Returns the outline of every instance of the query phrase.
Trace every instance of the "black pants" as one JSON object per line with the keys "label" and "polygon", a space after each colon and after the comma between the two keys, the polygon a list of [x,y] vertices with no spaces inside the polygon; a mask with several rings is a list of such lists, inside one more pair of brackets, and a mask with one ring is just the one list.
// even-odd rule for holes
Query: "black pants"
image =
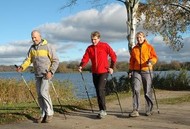
{"label": "black pants", "polygon": [[105,86],[107,81],[108,75],[108,73],[96,74],[93,73],[93,81],[96,91],[98,104],[99,106],[99,110],[106,110],[105,97]]}

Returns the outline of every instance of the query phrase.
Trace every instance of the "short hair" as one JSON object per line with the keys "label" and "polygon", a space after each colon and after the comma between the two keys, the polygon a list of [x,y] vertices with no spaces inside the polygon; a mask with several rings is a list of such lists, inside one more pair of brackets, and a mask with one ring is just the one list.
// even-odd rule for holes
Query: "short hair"
{"label": "short hair", "polygon": [[34,30],[31,32],[31,36],[33,33],[38,33],[40,36],[41,38],[41,34],[40,31],[36,30]]}
{"label": "short hair", "polygon": [[96,31],[95,31],[91,33],[91,39],[92,37],[96,37],[100,38],[101,36],[100,37],[100,32]]}
{"label": "short hair", "polygon": [[138,31],[140,32],[137,32],[136,37],[139,35],[142,35],[140,36],[146,37],[146,36],[142,31]]}

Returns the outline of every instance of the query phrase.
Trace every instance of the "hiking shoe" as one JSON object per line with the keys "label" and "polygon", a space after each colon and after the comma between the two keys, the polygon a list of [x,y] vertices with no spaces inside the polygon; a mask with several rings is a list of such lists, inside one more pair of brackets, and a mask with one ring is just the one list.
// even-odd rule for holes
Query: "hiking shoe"
{"label": "hiking shoe", "polygon": [[49,116],[47,116],[45,120],[45,123],[50,123],[52,121],[53,117],[53,115]]}
{"label": "hiking shoe", "polygon": [[107,114],[107,112],[103,110],[101,110],[97,117],[101,119],[102,118],[104,118]]}
{"label": "hiking shoe", "polygon": [[131,117],[138,117],[139,116],[139,112],[137,111],[133,111],[128,115]]}
{"label": "hiking shoe", "polygon": [[42,117],[38,117],[40,118],[36,119],[36,123],[44,123],[46,118],[46,116]]}
{"label": "hiking shoe", "polygon": [[144,114],[147,116],[151,116],[153,113],[149,111],[148,111]]}

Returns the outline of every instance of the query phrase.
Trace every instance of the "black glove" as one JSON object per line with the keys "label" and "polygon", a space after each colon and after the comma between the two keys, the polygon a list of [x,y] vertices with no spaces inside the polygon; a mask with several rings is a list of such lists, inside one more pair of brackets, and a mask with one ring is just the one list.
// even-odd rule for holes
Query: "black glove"
{"label": "black glove", "polygon": [[134,71],[130,70],[128,72],[128,78],[132,78],[132,72]]}

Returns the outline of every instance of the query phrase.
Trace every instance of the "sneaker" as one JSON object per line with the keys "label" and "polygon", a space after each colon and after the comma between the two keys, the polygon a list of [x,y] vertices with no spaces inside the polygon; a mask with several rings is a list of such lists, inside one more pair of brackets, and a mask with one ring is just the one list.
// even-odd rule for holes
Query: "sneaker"
{"label": "sneaker", "polygon": [[99,117],[100,119],[105,117],[107,114],[107,112],[103,110],[102,109],[98,115],[98,119]]}
{"label": "sneaker", "polygon": [[50,123],[52,121],[53,117],[53,115],[49,116],[47,116],[45,120],[45,123]]}
{"label": "sneaker", "polygon": [[139,116],[139,112],[134,110],[135,111],[133,111],[128,115],[131,117],[138,117]]}

